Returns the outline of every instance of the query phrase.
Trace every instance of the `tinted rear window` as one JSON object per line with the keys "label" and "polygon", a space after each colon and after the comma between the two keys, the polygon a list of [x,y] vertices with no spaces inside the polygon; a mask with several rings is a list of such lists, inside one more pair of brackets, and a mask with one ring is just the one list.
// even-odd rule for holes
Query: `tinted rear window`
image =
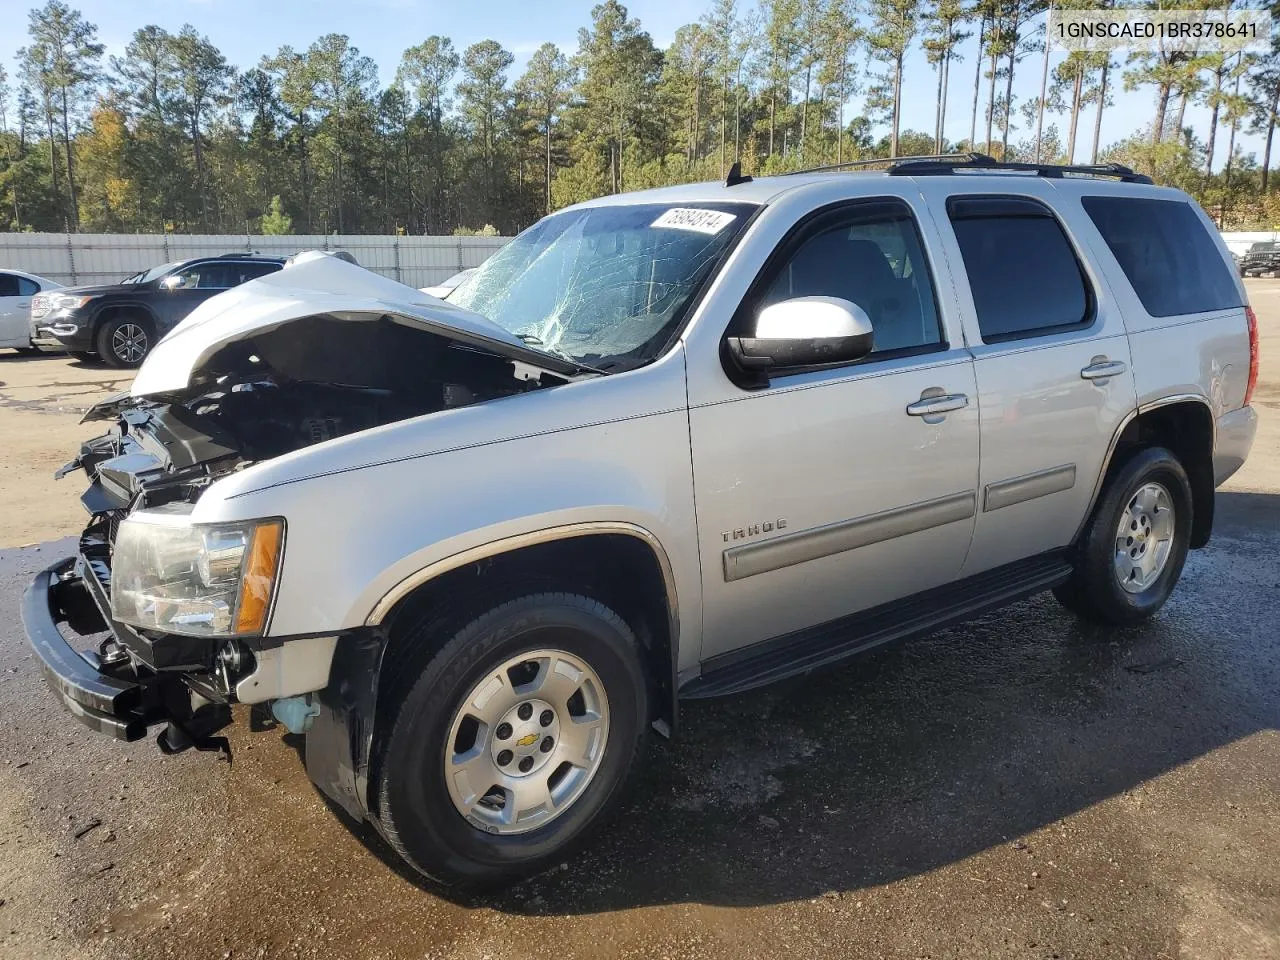
{"label": "tinted rear window", "polygon": [[1042,204],[1021,198],[983,197],[953,197],[948,203],[948,211],[968,276],[982,339],[988,343],[1048,334],[1088,324],[1092,317],[1091,300],[1080,265],[1059,224]]}
{"label": "tinted rear window", "polygon": [[1241,307],[1240,291],[1218,247],[1189,203],[1173,200],[1092,196],[1082,198],[1082,204],[1103,237],[1147,312],[1157,318]]}

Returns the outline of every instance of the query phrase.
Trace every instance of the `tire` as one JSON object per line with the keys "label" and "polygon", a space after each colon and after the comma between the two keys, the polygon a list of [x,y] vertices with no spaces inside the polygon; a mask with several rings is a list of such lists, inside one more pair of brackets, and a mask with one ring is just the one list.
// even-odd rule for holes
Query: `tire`
{"label": "tire", "polygon": [[[568,851],[615,810],[643,754],[649,718],[648,688],[636,635],[616,613],[594,599],[568,593],[543,593],[519,598],[492,608],[453,635],[432,657],[400,701],[374,772],[378,823],[391,846],[416,870],[441,883],[476,889],[507,883],[560,863]],[[547,784],[560,803],[522,808],[521,794],[486,789],[502,786],[534,791]],[[508,681],[484,706],[485,727],[478,724],[477,695],[501,671]],[[541,659],[533,661],[540,676],[549,677],[539,693],[530,693],[531,671],[521,656],[551,653],[560,669]],[[593,759],[579,768],[563,759],[572,744],[585,744],[578,752]],[[591,677],[577,681],[563,678],[584,664]],[[446,764],[460,763],[469,772],[446,776]],[[410,644],[431,644],[431,635],[406,637]],[[587,721],[576,736],[569,730],[576,717]],[[529,818],[510,822],[513,813],[524,812]],[[519,711],[533,700],[528,717]],[[421,624],[410,633],[429,634]],[[576,681],[578,692],[564,696]],[[526,745],[526,737],[544,738]]]}
{"label": "tire", "polygon": [[127,314],[110,317],[100,325],[96,338],[97,354],[109,365],[116,368],[137,368],[149,352],[154,343],[154,335],[152,323],[144,318]]}
{"label": "tire", "polygon": [[[1108,482],[1081,537],[1072,578],[1053,592],[1062,603],[1087,620],[1119,626],[1135,625],[1149,619],[1163,606],[1178,581],[1187,556],[1193,516],[1192,491],[1185,469],[1173,453],[1158,446],[1135,451]],[[1122,544],[1121,523],[1125,528]]]}

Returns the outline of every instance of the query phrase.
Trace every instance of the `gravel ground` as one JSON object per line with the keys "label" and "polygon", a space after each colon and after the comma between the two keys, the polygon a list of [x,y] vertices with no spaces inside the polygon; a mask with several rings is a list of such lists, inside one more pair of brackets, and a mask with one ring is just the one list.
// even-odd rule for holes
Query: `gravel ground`
{"label": "gravel ground", "polygon": [[1102,631],[1080,624],[1045,596],[912,644],[881,651],[838,671],[754,695],[686,706],[680,741],[656,745],[634,801],[599,842],[558,870],[495,898],[461,903],[413,880],[373,836],[341,819],[308,784],[294,738],[239,723],[231,730],[235,764],[194,752],[163,758],[149,742],[121,746],[91,733],[53,703],[26,645],[17,615],[21,591],[34,572],[70,550],[70,541],[44,542],[79,526],[76,483],[50,500],[46,466],[67,460],[81,429],[67,410],[124,385],[114,374],[56,359],[0,362],[0,435],[22,452],[0,461],[0,577],[0,958],[285,958],[850,957],[1275,958],[1280,952],[1280,668],[1280,360],[1280,281],[1249,283],[1264,328],[1264,379],[1256,398],[1263,425],[1249,465],[1221,492],[1214,541],[1191,557],[1176,595],[1153,623],[1127,631]]}

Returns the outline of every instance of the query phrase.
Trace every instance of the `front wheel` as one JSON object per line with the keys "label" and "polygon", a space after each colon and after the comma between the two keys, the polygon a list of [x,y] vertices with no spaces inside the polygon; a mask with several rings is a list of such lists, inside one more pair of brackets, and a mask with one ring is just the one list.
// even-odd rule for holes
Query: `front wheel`
{"label": "front wheel", "polygon": [[148,321],[141,318],[126,315],[121,317],[112,317],[103,322],[97,336],[98,355],[111,366],[118,368],[136,368],[150,351],[153,341],[152,327]]}
{"label": "front wheel", "polygon": [[[508,882],[554,865],[616,806],[642,752],[648,720],[647,685],[636,635],[615,612],[588,597],[558,593],[527,596],[490,609],[446,641],[402,698],[376,772],[378,817],[388,841],[415,869],[439,881],[476,887]],[[409,644],[431,643],[430,636],[412,636]]]}
{"label": "front wheel", "polygon": [[1059,600],[1085,618],[1115,625],[1132,625],[1152,617],[1167,600],[1179,578],[1187,555],[1193,514],[1191,487],[1184,468],[1172,452],[1155,446],[1135,452],[1109,481],[1082,536],[1072,578],[1054,591]]}

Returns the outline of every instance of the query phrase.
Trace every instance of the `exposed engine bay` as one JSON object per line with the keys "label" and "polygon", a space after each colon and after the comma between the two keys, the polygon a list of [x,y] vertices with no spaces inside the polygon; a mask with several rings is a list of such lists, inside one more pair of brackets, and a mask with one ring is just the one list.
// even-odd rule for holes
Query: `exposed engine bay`
{"label": "exposed engine bay", "polygon": [[194,501],[213,480],[231,471],[305,447],[382,425],[566,382],[550,373],[520,370],[518,362],[384,317],[358,322],[318,314],[222,347],[181,394],[140,398],[119,396],[92,408],[85,420],[119,419],[116,430],[85,443],[78,458],[61,471],[82,467],[94,483],[84,501],[91,514],[183,499]]}

